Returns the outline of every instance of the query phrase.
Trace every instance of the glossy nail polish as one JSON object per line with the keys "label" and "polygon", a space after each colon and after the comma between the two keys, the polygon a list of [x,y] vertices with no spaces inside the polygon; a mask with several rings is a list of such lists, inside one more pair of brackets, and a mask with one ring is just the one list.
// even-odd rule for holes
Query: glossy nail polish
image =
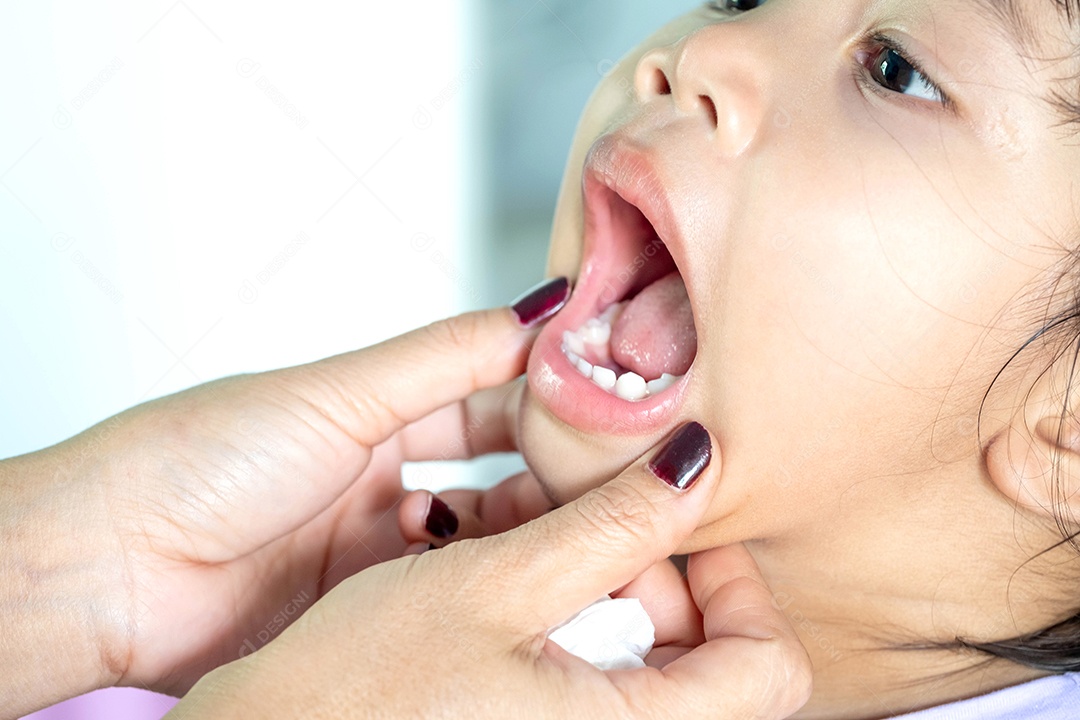
{"label": "glossy nail polish", "polygon": [[430,534],[438,538],[447,539],[453,536],[458,530],[459,524],[458,515],[443,501],[433,494],[425,522],[425,528]]}
{"label": "glossy nail polish", "polygon": [[513,302],[511,307],[520,325],[524,328],[532,328],[551,318],[563,308],[570,297],[571,291],[569,280],[565,277],[558,277],[543,282],[526,292]]}
{"label": "glossy nail polish", "polygon": [[661,480],[677,490],[687,490],[694,484],[710,463],[712,454],[711,443],[708,433],[703,426],[696,422],[690,422],[680,428],[654,457],[648,464],[648,468]]}

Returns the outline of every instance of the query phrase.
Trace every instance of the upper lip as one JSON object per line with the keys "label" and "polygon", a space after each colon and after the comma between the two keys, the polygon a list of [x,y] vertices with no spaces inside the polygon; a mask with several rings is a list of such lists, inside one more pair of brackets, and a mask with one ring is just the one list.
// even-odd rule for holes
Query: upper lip
{"label": "upper lip", "polygon": [[686,256],[687,250],[685,239],[677,220],[671,196],[653,157],[656,151],[620,131],[600,137],[590,148],[583,173],[583,195],[585,222],[583,257],[579,279],[579,291],[584,284],[602,283],[610,279],[611,268],[606,261],[611,261],[614,246],[626,240],[611,232],[595,232],[595,215],[602,210],[597,205],[604,200],[602,191],[606,188],[637,208],[650,223],[671,256],[686,286],[695,317],[699,317],[694,302],[691,272]]}

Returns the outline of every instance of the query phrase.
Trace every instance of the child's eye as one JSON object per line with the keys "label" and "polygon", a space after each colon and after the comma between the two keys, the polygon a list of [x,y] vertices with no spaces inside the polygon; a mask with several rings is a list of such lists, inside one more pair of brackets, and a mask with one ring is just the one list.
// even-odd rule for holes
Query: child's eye
{"label": "child's eye", "polygon": [[709,9],[728,14],[752,10],[764,4],[768,0],[714,0],[705,4]]}
{"label": "child's eye", "polygon": [[892,91],[934,101],[940,101],[941,93],[932,82],[916,69],[901,55],[891,48],[883,48],[869,58],[869,69],[873,78],[884,87]]}
{"label": "child's eye", "polygon": [[931,80],[914,62],[907,59],[900,48],[896,47],[892,41],[884,38],[874,38],[878,44],[875,48],[861,53],[860,60],[867,70],[872,80],[878,85],[893,92],[945,105],[949,105],[949,100],[939,86]]}

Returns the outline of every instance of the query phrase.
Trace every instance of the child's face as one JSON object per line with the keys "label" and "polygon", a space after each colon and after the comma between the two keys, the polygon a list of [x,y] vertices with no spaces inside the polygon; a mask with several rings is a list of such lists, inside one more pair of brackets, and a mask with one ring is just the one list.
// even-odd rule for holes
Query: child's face
{"label": "child's face", "polygon": [[[692,546],[790,533],[858,514],[863,522],[940,497],[927,489],[931,477],[969,478],[981,470],[976,421],[984,395],[995,376],[1052,311],[1073,298],[1068,280],[1055,285],[1076,229],[1075,176],[1079,149],[1050,98],[1058,80],[1075,75],[1054,2],[1022,4],[1033,32],[1026,61],[1002,14],[978,0],[949,2],[839,0],[827,3],[773,0],[745,13],[702,8],[665,27],[606,77],[586,110],[573,149],[554,225],[549,272],[577,278],[574,298],[544,331],[531,357],[519,438],[528,462],[557,501],[564,502],[602,483],[687,419],[702,421],[719,439],[722,462],[720,493]],[[617,334],[635,347],[616,355],[649,372],[693,358],[692,368],[673,387],[638,402],[625,401],[582,376],[561,349],[563,335],[673,268],[635,212],[605,186],[612,186],[652,221],[686,287],[670,275]],[[1047,356],[1043,347],[1019,357],[996,384],[980,429],[985,443],[1021,400],[1023,385]],[[586,353],[600,365],[609,347]],[[940,102],[932,82],[949,98]]]}

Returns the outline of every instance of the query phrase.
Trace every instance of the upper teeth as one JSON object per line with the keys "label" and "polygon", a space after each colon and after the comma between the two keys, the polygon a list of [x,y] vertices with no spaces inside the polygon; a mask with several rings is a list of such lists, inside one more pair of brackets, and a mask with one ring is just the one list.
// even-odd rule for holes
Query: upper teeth
{"label": "upper teeth", "polygon": [[579,335],[586,344],[599,346],[609,343],[611,335],[612,329],[610,324],[598,318],[588,320],[585,325],[578,330]]}
{"label": "upper teeth", "polygon": [[[611,324],[621,307],[614,304],[597,318],[590,319],[575,332],[565,331],[563,335],[562,352],[584,377],[590,378],[595,385],[627,401],[639,401],[661,392],[683,377],[665,373],[659,378],[649,381],[634,372],[628,371],[619,376],[611,369],[596,363],[608,362],[611,358],[610,352]],[[593,363],[586,358],[591,356]]]}

